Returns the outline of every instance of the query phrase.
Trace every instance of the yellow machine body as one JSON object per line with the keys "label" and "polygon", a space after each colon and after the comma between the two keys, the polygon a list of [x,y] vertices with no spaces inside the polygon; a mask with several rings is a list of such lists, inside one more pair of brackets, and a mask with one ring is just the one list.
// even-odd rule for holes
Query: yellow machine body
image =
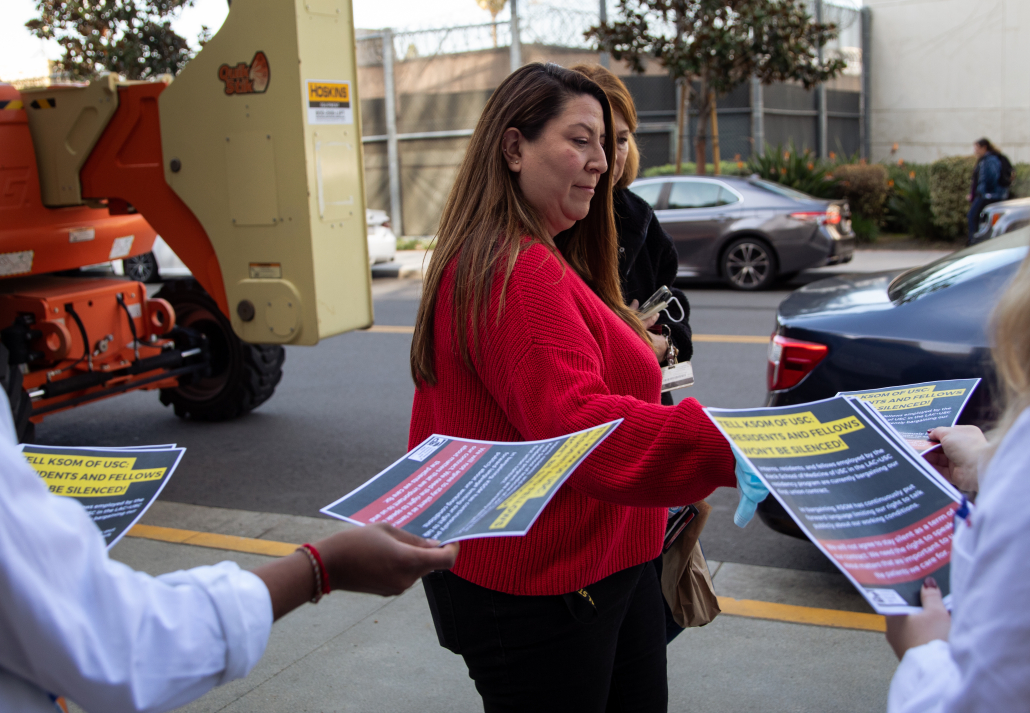
{"label": "yellow machine body", "polygon": [[224,25],[158,98],[165,180],[204,226],[220,264],[234,332],[251,343],[316,344],[320,339],[370,325],[373,318],[368,257],[360,123],[351,0],[234,0]]}

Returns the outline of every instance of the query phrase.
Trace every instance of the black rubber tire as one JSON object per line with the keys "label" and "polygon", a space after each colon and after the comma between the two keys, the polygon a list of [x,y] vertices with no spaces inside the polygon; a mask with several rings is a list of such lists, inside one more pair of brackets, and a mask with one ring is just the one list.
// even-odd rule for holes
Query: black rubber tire
{"label": "black rubber tire", "polygon": [[32,409],[31,399],[23,388],[23,376],[18,366],[8,364],[9,353],[6,347],[0,344],[0,386],[6,394],[10,406],[17,438],[19,443],[31,443],[35,437],[35,425],[29,419]]}
{"label": "black rubber tire", "polygon": [[159,270],[156,258],[152,252],[148,252],[143,254],[123,259],[123,270],[125,276],[137,281],[145,283],[155,283],[161,281]]}
{"label": "black rubber tire", "polygon": [[175,310],[177,326],[196,330],[205,335],[211,359],[211,373],[184,378],[178,387],[161,390],[160,399],[163,404],[173,406],[176,416],[201,421],[223,421],[244,415],[269,399],[281,379],[285,352],[281,345],[250,344],[242,341],[233,332],[229,321],[219,310],[216,303],[194,279],[168,281],[156,295],[169,301]]}
{"label": "black rubber tire", "polygon": [[745,291],[755,291],[769,288],[776,280],[778,268],[775,252],[766,242],[758,238],[744,237],[733,241],[724,249],[720,262],[721,274],[726,283],[732,288]]}

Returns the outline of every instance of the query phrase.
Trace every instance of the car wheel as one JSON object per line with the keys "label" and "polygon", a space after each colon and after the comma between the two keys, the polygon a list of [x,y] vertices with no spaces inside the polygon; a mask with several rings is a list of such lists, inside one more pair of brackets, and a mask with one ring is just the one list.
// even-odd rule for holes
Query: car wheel
{"label": "car wheel", "polygon": [[140,255],[123,259],[123,267],[125,276],[140,282],[149,283],[160,281],[158,266],[155,256],[151,251]]}
{"label": "car wheel", "polygon": [[173,405],[176,416],[199,421],[220,421],[239,417],[252,410],[270,398],[281,378],[285,352],[281,345],[249,344],[239,339],[232,330],[230,322],[221,312],[214,301],[194,279],[167,282],[157,296],[166,299],[175,309],[177,326],[199,332],[206,342],[211,366],[207,372],[182,379],[178,387],[161,390],[160,400],[164,405]]}
{"label": "car wheel", "polygon": [[777,272],[776,259],[772,250],[764,241],[753,238],[743,238],[733,241],[724,251],[721,263],[722,277],[732,288],[742,290],[760,290],[769,287],[775,279]]}
{"label": "car wheel", "polygon": [[18,365],[9,364],[9,351],[0,343],[0,388],[6,393],[9,404],[18,442],[23,443],[31,443],[35,437],[35,425],[29,420],[32,410],[31,399],[23,387],[23,376]]}

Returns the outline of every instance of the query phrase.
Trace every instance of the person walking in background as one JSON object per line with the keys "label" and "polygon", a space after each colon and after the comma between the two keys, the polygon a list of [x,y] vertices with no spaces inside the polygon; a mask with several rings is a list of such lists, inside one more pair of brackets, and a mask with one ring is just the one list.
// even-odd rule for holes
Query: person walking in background
{"label": "person walking in background", "polygon": [[968,244],[973,244],[979,227],[980,215],[986,205],[1007,199],[1012,178],[1012,166],[1008,158],[1003,154],[986,138],[981,138],[974,143],[974,155],[978,158],[973,173],[970,193],[967,199],[972,203],[967,215],[968,225]]}
{"label": "person walking in background", "polygon": [[[619,250],[619,269],[623,299],[633,309],[644,303],[662,286],[669,287],[679,304],[679,309],[671,308],[679,319],[675,322],[667,310],[645,322],[658,363],[665,366],[673,349],[678,362],[690,361],[693,355],[692,334],[689,324],[690,307],[686,295],[673,286],[678,270],[678,257],[671,238],[660,224],[651,205],[631,191],[629,187],[638,175],[640,157],[633,133],[637,126],[637,112],[631,94],[621,79],[599,64],[579,64],[569,68],[583,74],[598,84],[605,91],[611,105],[616,138],[616,152],[612,167],[613,201]],[[684,629],[675,622],[670,607],[665,603],[667,641],[671,642]],[[563,251],[571,234],[571,229],[556,236],[555,244]],[[673,406],[672,392],[661,394],[661,404]],[[662,575],[662,557],[657,557],[654,562],[659,579]],[[653,329],[655,323],[661,327],[661,333]]]}
{"label": "person walking in background", "polygon": [[[432,433],[487,440],[526,441],[571,433],[617,419],[623,421],[567,479],[526,536],[482,538],[464,542],[453,572],[424,579],[440,643],[463,657],[487,711],[663,712],[667,709],[666,635],[661,592],[652,560],[661,552],[668,507],[702,500],[718,487],[736,485],[735,460],[727,443],[693,398],[668,407],[660,403],[661,375],[653,344],[636,313],[625,304],[620,288],[610,166],[614,160],[616,140],[609,101],[602,88],[582,74],[555,65],[534,63],[517,69],[493,92],[475,129],[443,213],[436,251],[427,273],[412,343],[411,368],[416,387],[408,443],[419,443]],[[555,236],[573,227],[563,254],[554,245]]]}

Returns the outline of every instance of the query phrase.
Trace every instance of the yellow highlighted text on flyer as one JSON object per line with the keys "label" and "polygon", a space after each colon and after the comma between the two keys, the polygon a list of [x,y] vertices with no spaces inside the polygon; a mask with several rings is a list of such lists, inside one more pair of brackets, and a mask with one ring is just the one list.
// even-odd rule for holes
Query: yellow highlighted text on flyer
{"label": "yellow highlighted text on flyer", "polygon": [[167,468],[135,470],[136,457],[106,457],[90,458],[78,456],[57,456],[25,453],[26,459],[43,479],[52,493],[65,496],[84,497],[104,497],[124,495],[132,483],[151,481],[160,481],[165,475]]}
{"label": "yellow highlighted text on flyer", "polygon": [[546,496],[554,484],[570,470],[577,461],[593,448],[600,438],[608,433],[609,429],[607,425],[573,435],[548,459],[534,476],[496,508],[504,511],[490,526],[491,530],[506,527],[511,520],[528,500]]}
{"label": "yellow highlighted text on flyer", "polygon": [[851,416],[822,424],[811,411],[788,415],[747,418],[713,416],[745,456],[749,458],[776,458],[825,454],[847,450],[848,446],[841,436],[865,428],[860,421]]}
{"label": "yellow highlighted text on flyer", "polygon": [[923,386],[869,393],[863,393],[859,398],[870,403],[880,411],[890,411],[906,409],[923,408],[931,405],[935,399],[961,396],[967,392],[964,388],[936,391],[936,385],[930,384]]}

